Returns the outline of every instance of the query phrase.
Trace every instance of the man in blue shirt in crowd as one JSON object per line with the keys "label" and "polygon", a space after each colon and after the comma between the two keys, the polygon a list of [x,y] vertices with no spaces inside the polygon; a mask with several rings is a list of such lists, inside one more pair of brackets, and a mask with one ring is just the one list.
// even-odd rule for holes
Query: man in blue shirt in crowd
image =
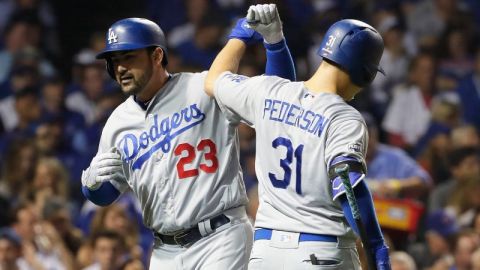
{"label": "man in blue shirt in crowd", "polygon": [[363,115],[368,126],[369,138],[367,157],[366,156],[368,166],[367,183],[375,195],[385,197],[407,197],[420,198],[429,188],[431,184],[431,179],[428,173],[413,159],[402,149],[392,146],[383,144],[378,141],[379,134],[377,125],[372,117],[368,114],[364,113]]}

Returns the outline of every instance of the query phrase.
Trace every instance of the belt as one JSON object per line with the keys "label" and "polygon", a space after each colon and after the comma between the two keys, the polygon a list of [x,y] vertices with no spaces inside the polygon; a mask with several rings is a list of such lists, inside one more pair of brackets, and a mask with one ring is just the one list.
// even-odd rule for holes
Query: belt
{"label": "belt", "polygon": [[[310,241],[332,242],[337,242],[337,237],[332,235],[316,234],[304,233],[300,233],[299,238],[299,242]],[[257,240],[270,240],[272,236],[272,230],[270,229],[266,229],[263,228],[255,230],[254,238],[255,242]]]}
{"label": "belt", "polygon": [[195,226],[189,229],[177,232],[173,235],[164,235],[154,231],[154,236],[160,239],[164,244],[173,245],[188,246],[193,244],[199,240],[203,237],[208,235],[215,231],[218,228],[230,222],[229,218],[223,214],[217,216],[208,220],[203,221],[199,223]]}

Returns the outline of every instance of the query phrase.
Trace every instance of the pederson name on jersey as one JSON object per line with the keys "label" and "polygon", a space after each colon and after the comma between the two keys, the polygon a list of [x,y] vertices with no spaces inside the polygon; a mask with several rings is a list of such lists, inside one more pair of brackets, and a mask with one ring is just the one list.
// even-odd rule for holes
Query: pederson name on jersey
{"label": "pederson name on jersey", "polygon": [[284,101],[272,99],[265,99],[264,104],[263,115],[263,119],[280,122],[289,125],[296,127],[307,132],[315,135],[319,137],[328,121],[328,119],[321,115],[310,110],[307,110],[297,105],[289,103]]}

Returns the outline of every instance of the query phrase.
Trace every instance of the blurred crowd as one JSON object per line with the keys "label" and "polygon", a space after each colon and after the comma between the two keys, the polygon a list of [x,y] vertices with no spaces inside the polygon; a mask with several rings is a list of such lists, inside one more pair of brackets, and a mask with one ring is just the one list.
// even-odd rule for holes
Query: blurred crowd
{"label": "blurred crowd", "polygon": [[[352,105],[362,112],[369,128],[368,167],[367,181],[375,199],[415,202],[422,210],[413,230],[401,230],[384,226],[389,241],[393,270],[431,269],[480,270],[480,66],[480,2],[476,0],[258,0],[144,0],[142,14],[122,12],[132,17],[144,16],[155,21],[163,28],[168,42],[169,72],[206,70],[226,40],[229,30],[238,18],[243,17],[250,4],[272,2],[278,4],[286,38],[295,61],[298,81],[307,78],[322,60],[315,53],[325,31],[337,19],[350,18],[364,20],[377,28],[384,38],[385,50],[381,63],[388,76],[378,75],[373,84],[356,97]],[[107,74],[103,62],[95,59],[95,55],[105,44],[104,35],[110,24],[122,17],[115,17],[115,7],[110,10],[112,21],[97,26],[81,44],[82,48],[70,55],[59,41],[67,35],[58,31],[67,28],[59,18],[58,0],[0,0],[0,270],[31,269],[143,269],[147,265],[152,241],[151,232],[142,225],[141,208],[129,192],[110,207],[100,208],[85,200],[80,190],[80,176],[96,152],[102,128],[111,111],[126,98]],[[244,178],[250,200],[247,211],[253,222],[258,203],[255,170],[255,131],[242,124],[239,128]],[[250,76],[264,73],[265,53],[262,45],[249,47],[238,72]],[[68,70],[60,63],[73,63]]]}

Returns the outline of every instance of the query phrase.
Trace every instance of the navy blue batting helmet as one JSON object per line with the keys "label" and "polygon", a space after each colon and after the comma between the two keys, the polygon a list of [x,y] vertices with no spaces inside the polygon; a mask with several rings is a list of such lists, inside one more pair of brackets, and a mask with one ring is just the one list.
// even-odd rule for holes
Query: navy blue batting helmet
{"label": "navy blue batting helmet", "polygon": [[371,26],[361,21],[350,19],[344,19],[333,24],[328,30],[324,37],[317,54],[323,58],[328,60],[334,63],[347,72],[352,82],[357,86],[364,87],[371,83],[374,79],[378,71],[385,75],[383,70],[379,65],[380,60],[383,53],[384,45],[381,35]]}
{"label": "navy blue batting helmet", "polygon": [[123,19],[116,22],[109,28],[106,37],[106,47],[95,57],[98,59],[106,59],[107,63],[107,70],[111,77],[115,79],[115,75],[112,64],[108,56],[113,52],[120,51],[134,50],[151,47],[159,47],[164,51],[163,62],[164,66],[168,63],[167,56],[165,35],[160,27],[155,23],[147,19],[141,18],[126,18],[128,19]]}

